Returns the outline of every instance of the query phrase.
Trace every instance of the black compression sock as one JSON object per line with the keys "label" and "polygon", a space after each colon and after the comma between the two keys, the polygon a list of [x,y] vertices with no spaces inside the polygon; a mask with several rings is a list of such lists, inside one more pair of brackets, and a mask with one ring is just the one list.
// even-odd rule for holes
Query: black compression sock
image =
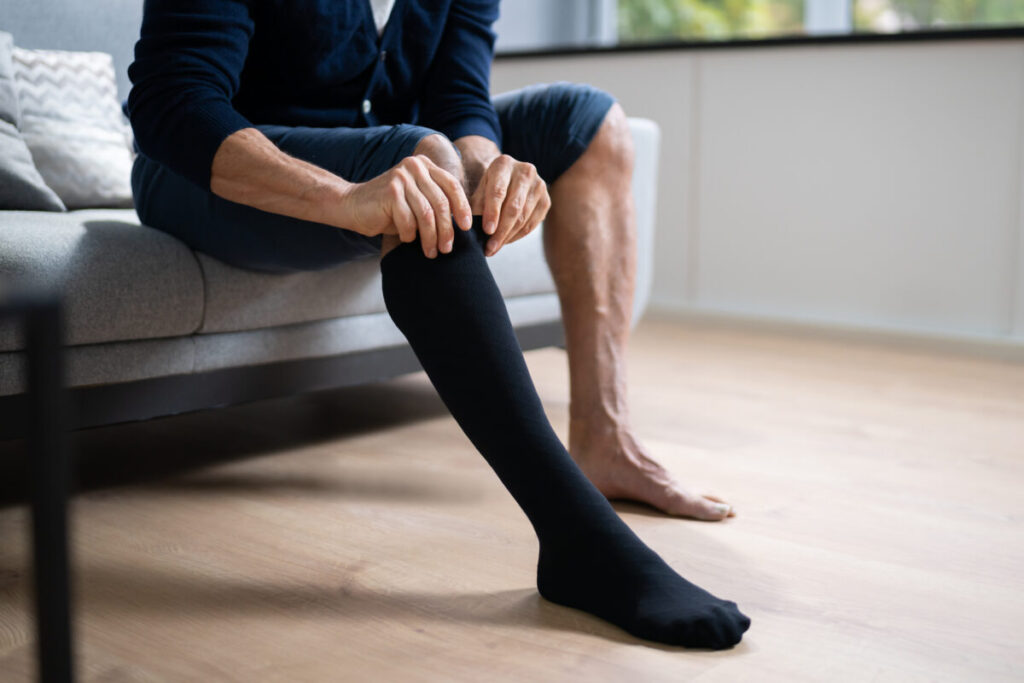
{"label": "black compression sock", "polygon": [[383,292],[389,314],[405,335],[448,409],[527,515],[539,538],[538,587],[543,598],[597,615],[644,639],[693,647],[728,648],[738,642],[751,621],[730,601],[724,601],[681,577],[637,537],[574,463],[548,422],[525,363],[504,304],[481,248],[486,239],[478,215],[470,232],[456,229],[453,251],[428,260],[417,242],[399,245],[382,258]]}

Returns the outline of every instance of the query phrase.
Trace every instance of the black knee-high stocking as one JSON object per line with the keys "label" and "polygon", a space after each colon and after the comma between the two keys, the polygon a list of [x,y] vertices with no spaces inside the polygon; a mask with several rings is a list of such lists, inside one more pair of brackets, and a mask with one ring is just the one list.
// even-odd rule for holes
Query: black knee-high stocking
{"label": "black knee-high stocking", "polygon": [[530,377],[504,303],[483,254],[482,243],[487,239],[476,216],[472,231],[456,230],[453,252],[430,259],[424,257],[418,242],[399,245],[382,258],[383,293],[389,314],[407,338],[438,393],[459,424],[527,515],[539,539],[538,588],[543,598],[597,615],[644,639],[694,647],[728,648],[738,642],[751,621],[730,601],[721,600],[681,577],[634,534],[576,465],[549,424]]}

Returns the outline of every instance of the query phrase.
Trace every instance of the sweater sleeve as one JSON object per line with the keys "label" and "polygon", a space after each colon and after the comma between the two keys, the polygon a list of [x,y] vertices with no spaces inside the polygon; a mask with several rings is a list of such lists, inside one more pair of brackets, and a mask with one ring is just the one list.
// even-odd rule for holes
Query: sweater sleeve
{"label": "sweater sleeve", "polygon": [[490,100],[489,79],[496,35],[491,28],[498,15],[498,0],[454,0],[445,25],[439,47],[427,72],[419,104],[420,108],[419,123],[444,133],[451,140],[468,135],[481,135],[501,146],[501,131],[498,117]]}
{"label": "sweater sleeve", "polygon": [[145,0],[140,40],[135,45],[135,59],[128,71],[132,84],[127,103],[127,110],[139,150],[205,189],[209,189],[212,161],[221,142],[236,131],[253,125],[233,108],[231,101],[239,85],[239,77],[246,58],[254,27],[247,0]]}

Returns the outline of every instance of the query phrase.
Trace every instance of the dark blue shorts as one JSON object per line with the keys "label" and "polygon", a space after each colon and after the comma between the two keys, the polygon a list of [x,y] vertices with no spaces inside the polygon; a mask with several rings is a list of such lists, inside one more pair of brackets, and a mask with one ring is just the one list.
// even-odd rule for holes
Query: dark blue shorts
{"label": "dark blue shorts", "polygon": [[[346,261],[379,254],[382,236],[368,237],[355,232],[266,212],[220,198],[140,154],[133,165],[132,184],[137,212],[143,224],[170,233],[193,248],[240,268],[273,272],[325,269]],[[561,83],[536,85],[502,94],[493,99],[502,130],[502,151],[519,160],[534,164],[542,178],[550,185],[579,158],[593,138],[615,100],[609,94],[588,85]],[[378,176],[412,154],[420,140],[437,132],[414,124],[360,128],[318,128],[266,125],[256,126],[283,151],[328,170],[351,182],[363,182]]]}

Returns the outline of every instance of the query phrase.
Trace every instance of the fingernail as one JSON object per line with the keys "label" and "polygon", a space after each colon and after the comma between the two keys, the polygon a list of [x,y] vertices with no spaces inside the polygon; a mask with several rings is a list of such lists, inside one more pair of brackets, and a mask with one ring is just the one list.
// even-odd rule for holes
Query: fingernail
{"label": "fingernail", "polygon": [[452,249],[453,244],[453,240],[447,240],[443,245],[442,249],[445,253],[449,253]]}
{"label": "fingernail", "polygon": [[495,246],[492,244],[488,244],[486,248],[486,254],[489,256],[494,254],[496,250]]}
{"label": "fingernail", "polygon": [[493,234],[495,232],[496,226],[493,222],[489,222],[485,224],[484,229],[485,233],[489,234]]}
{"label": "fingernail", "polygon": [[715,506],[719,514],[726,515],[731,511],[731,505],[719,503]]}
{"label": "fingernail", "polygon": [[438,253],[436,248],[432,247],[431,247],[429,251],[428,255],[431,259],[436,257]]}

